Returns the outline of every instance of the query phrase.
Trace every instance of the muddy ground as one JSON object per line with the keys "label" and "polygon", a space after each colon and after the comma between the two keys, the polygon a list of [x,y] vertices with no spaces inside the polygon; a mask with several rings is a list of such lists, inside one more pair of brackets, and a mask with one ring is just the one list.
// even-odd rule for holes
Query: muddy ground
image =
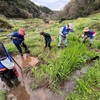
{"label": "muddy ground", "polygon": [[[30,69],[35,66],[39,62],[38,58],[35,58],[31,56],[28,54],[24,54],[23,57],[19,55],[14,55],[13,57],[16,62],[20,65],[21,69],[16,65],[17,70],[19,74],[19,79],[21,82],[21,83],[18,87],[14,87],[14,88],[10,90],[9,88],[5,86],[3,82],[0,81],[0,83],[3,85],[0,85],[0,90],[4,90],[7,91],[7,100],[64,100],[65,98],[70,92],[71,91],[75,88],[76,84],[76,77],[80,78],[81,77],[86,73],[89,67],[91,62],[96,59],[91,58],[93,59],[89,60],[91,61],[87,60],[87,66],[82,68],[83,69],[77,70],[74,72],[72,74],[67,82],[62,82],[60,85],[59,89],[56,91],[55,92],[51,90],[48,88],[42,87],[44,88],[39,88],[35,90],[32,90],[31,87],[32,82],[34,82],[33,74],[32,73]],[[94,57],[94,58],[98,59],[95,57]],[[22,72],[21,70],[22,68]]]}

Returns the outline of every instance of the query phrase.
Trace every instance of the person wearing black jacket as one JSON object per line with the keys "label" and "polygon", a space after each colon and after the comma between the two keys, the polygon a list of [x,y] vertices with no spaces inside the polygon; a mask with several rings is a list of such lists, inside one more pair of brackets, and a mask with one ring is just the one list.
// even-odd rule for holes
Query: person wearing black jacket
{"label": "person wearing black jacket", "polygon": [[51,39],[52,41],[50,34],[42,31],[41,33],[40,31],[40,35],[43,35],[45,40],[45,48],[48,47],[49,47],[50,50],[51,48]]}

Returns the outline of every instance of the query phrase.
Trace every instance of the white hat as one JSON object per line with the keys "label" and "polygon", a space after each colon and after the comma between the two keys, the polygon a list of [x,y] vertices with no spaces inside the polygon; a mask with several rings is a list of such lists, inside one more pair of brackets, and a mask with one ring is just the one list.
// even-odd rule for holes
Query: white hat
{"label": "white hat", "polygon": [[87,28],[86,26],[83,31],[86,32],[90,31],[89,30],[88,26]]}

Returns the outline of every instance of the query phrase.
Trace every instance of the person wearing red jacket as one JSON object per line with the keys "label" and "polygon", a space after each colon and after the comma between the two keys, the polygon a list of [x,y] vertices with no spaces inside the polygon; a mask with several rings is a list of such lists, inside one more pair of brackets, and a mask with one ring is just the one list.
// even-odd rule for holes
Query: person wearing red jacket
{"label": "person wearing red jacket", "polygon": [[84,35],[81,36],[84,38],[83,42],[84,44],[89,37],[90,39],[90,47],[92,45],[92,41],[94,37],[96,34],[97,33],[92,30],[88,30],[90,29],[87,27],[85,27],[83,31],[84,31]]}

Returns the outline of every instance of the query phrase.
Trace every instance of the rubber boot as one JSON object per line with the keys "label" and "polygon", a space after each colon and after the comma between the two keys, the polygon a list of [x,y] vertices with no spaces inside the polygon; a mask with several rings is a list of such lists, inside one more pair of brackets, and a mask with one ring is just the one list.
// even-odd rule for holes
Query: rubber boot
{"label": "rubber boot", "polygon": [[11,80],[13,84],[13,85],[17,87],[20,83],[21,82],[17,79],[19,78],[13,78],[15,79]]}
{"label": "rubber boot", "polygon": [[25,50],[25,53],[30,53],[30,51],[29,50]]}
{"label": "rubber boot", "polygon": [[60,48],[60,46],[57,47]]}
{"label": "rubber boot", "polygon": [[90,42],[90,47],[92,47],[92,44]]}
{"label": "rubber boot", "polygon": [[21,56],[23,56],[23,53],[20,53]]}
{"label": "rubber boot", "polygon": [[10,80],[4,80],[6,81],[2,81],[10,88],[14,87],[13,86],[13,85]]}
{"label": "rubber boot", "polygon": [[85,41],[82,42],[85,44]]}

